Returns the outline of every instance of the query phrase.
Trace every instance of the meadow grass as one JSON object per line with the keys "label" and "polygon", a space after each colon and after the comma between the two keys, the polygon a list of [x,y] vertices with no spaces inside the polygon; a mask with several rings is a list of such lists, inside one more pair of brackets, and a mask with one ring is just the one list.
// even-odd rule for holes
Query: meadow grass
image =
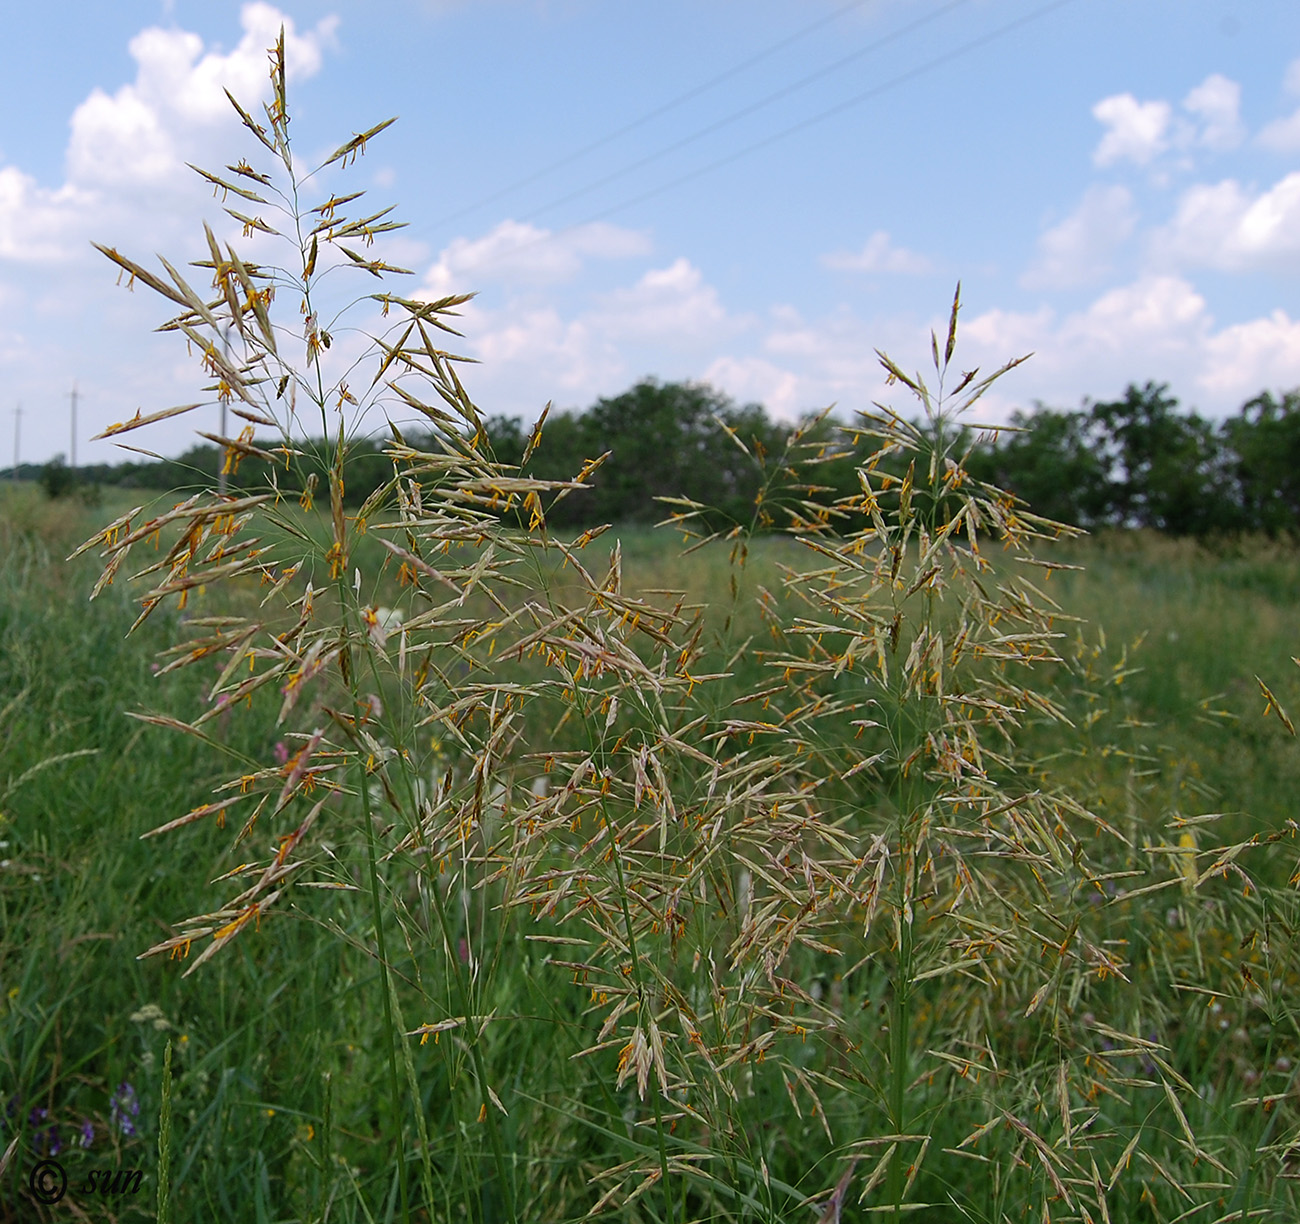
{"label": "meadow grass", "polygon": [[[99,1159],[148,1166],[164,1219],[789,1221],[799,1219],[1150,1221],[1295,1218],[1296,826],[1267,778],[1286,777],[1288,556],[1251,548],[1212,558],[1120,537],[1085,545],[963,469],[960,421],[989,385],[1020,363],[950,385],[961,293],[932,349],[935,391],[879,355],[925,416],[921,426],[883,406],[827,441],[824,418],[802,422],[776,455],[732,433],[759,476],[752,520],[681,555],[644,531],[555,535],[546,517],[600,469],[595,455],[567,482],[522,477],[543,422],[519,457],[499,457],[442,341],[464,300],[348,293],[348,276],[402,274],[365,248],[399,223],[334,193],[311,207],[302,196],[355,161],[387,122],[355,135],[306,174],[290,149],[283,38],[273,48],[265,126],[231,100],[266,164],[206,173],[243,230],[242,253],[206,226],[208,288],[161,259],[167,279],[103,246],[116,268],[163,298],[221,398],[248,426],[221,443],[228,472],[252,454],[268,462],[265,492],[118,506],[74,548],[78,512],[7,490],[0,595],[0,692],[5,726],[0,1048],[7,1084],[5,1201],[40,1219],[23,1165],[55,1153],[73,1165],[68,1210],[149,1214],[145,1200],[96,1204],[77,1176]],[[354,515],[344,512],[346,456],[367,421],[417,413],[431,425],[415,446],[390,425],[392,475]],[[815,495],[815,471],[853,449],[860,491],[829,505]],[[672,526],[689,534],[708,508],[668,498]],[[197,406],[184,404],[110,426],[114,437]]]}
{"label": "meadow grass", "polygon": [[[164,1044],[175,1056],[171,1147],[172,1219],[390,1219],[398,1209],[394,1159],[402,1128],[373,1086],[384,1078],[364,909],[347,893],[325,914],[294,910],[185,982],[175,962],[135,959],[177,915],[220,906],[194,895],[194,882],[229,871],[228,838],[174,834],[163,857],[138,834],[189,807],[222,777],[210,751],[182,737],[142,737],[125,709],[198,707],[191,673],[152,676],[153,654],[171,644],[167,622],[123,641],[127,592],[82,604],[92,568],[57,564],[90,524],[85,510],[11,487],[0,503],[0,707],[3,711],[0,901],[0,1061],[5,1087],[5,1140],[20,1139],[3,1184],[5,1202],[21,1203],[25,1174],[56,1130],[74,1187],[90,1167],[153,1169]],[[1173,1219],[1205,1182],[1219,1183],[1203,1219],[1247,1209],[1259,1218],[1292,1219],[1296,1200],[1278,1173],[1295,1121],[1290,1095],[1297,1048],[1290,842],[1251,867],[1260,903],[1175,886],[1125,903],[1121,878],[1094,905],[1106,941],[1124,941],[1130,982],[1088,980],[1047,1024],[1009,990],[980,1003],[981,990],[949,974],[919,993],[911,1017],[920,1047],[968,1053],[966,1075],[915,1068],[912,1153],[930,1147],[917,1200],[959,1199],[970,1218],[1012,1218],[1023,1191],[998,1183],[997,1151],[955,1154],[979,1122],[989,1077],[1020,1078],[1024,1111],[1060,1109],[1031,1071],[1064,1043],[1110,1063],[1105,1126],[1140,1141],[1115,1175],[1111,1219]],[[1090,647],[1066,681],[1040,678],[1082,730],[1027,726],[1022,743],[1044,772],[1090,788],[1094,811],[1130,823],[1180,868],[1171,817],[1216,811],[1256,833],[1281,829],[1291,814],[1295,745],[1261,709],[1254,673],[1267,677],[1285,703],[1293,644],[1289,610],[1297,563],[1289,551],[1260,543],[1217,554],[1147,538],[1081,542],[1069,556],[1086,571],[1057,573],[1050,590]],[[604,1170],[653,1157],[632,1083],[615,1090],[597,1057],[575,1058],[591,1040],[582,997],[534,943],[501,929],[495,955],[483,955],[485,1009],[511,1022],[484,1045],[494,1085],[510,1102],[504,1137],[532,1218],[577,1219],[598,1199]],[[681,1189],[679,1218],[816,1218],[798,1199],[838,1182],[846,1151],[877,1167],[888,1131],[870,1074],[851,1045],[812,1035],[796,1044],[783,1075],[741,1065],[737,1133],[718,1147],[731,1176]],[[500,1218],[487,1144],[456,1086],[466,1069],[444,1056],[450,1034],[410,1050],[430,1140],[434,1219]],[[762,626],[726,625],[730,568],[725,547],[681,556],[674,534],[636,531],[621,537],[628,580],[673,589],[709,609],[718,652]],[[888,1027],[888,972],[875,969],[844,982],[834,961],[812,953],[801,961],[802,986],[843,1014]],[[261,758],[279,735],[270,709],[215,725],[225,749]],[[1187,1158],[1154,1059],[1194,1087],[1180,1104],[1188,1125],[1226,1170]],[[757,540],[741,581],[778,591],[790,541]],[[998,1072],[965,1040],[979,1029],[972,1009],[991,1006],[1008,1035]],[[152,1201],[80,1196],[89,1218],[145,1218]],[[1126,1047],[1095,1016],[1127,1011],[1143,1044]],[[640,1219],[646,1198],[608,1205],[609,1218]],[[825,1075],[851,1085],[818,1114]],[[1124,732],[1143,745],[1138,770],[1122,754]],[[92,752],[28,774],[34,765],[71,751]],[[476,940],[490,937],[491,911],[480,909]],[[131,1085],[140,1113],[122,1111],[123,1085]],[[1002,1125],[988,1137],[1013,1146],[1018,1136]],[[791,1187],[764,1209],[770,1185]],[[1101,629],[1108,649],[1091,657]],[[92,1145],[76,1147],[88,1121]]]}

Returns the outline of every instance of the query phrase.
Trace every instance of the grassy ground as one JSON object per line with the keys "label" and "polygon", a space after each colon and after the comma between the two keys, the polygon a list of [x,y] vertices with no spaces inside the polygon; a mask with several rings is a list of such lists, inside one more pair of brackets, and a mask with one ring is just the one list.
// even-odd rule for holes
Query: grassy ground
{"label": "grassy ground", "polygon": [[[165,958],[135,959],[180,916],[220,905],[224,887],[204,885],[233,866],[228,837],[190,834],[142,843],[139,834],[203,802],[230,766],[201,744],[141,727],[126,710],[198,711],[202,678],[190,671],[154,676],[155,654],[175,640],[176,614],[161,614],[125,640],[134,613],[124,581],[87,605],[94,561],[62,563],[75,544],[131,504],[46,503],[32,488],[3,489],[0,500],[0,1147],[19,1142],[0,1187],[0,1220],[57,1219],[73,1204],[90,1219],[152,1218],[163,1051],[170,1040],[176,1069],[171,1167],[176,1221],[394,1218],[397,1127],[379,1084],[386,1075],[365,909],[351,892],[327,908],[295,905],[191,979]],[[1067,783],[1147,851],[1179,853],[1168,822],[1181,816],[1221,812],[1216,838],[1285,829],[1300,773],[1300,751],[1275,718],[1263,719],[1258,674],[1290,708],[1300,708],[1296,664],[1300,553],[1258,541],[1213,552],[1154,538],[1112,537],[1070,546],[1057,557],[1088,568],[1056,574],[1043,589],[1059,603],[1069,670],[1040,669],[1033,682],[1061,703],[1074,725],[1026,725],[1019,738],[1046,783]],[[1125,1220],[1173,1220],[1186,1206],[1174,1181],[1219,1186],[1198,1221],[1241,1209],[1294,1220],[1297,1200],[1260,1145],[1278,1146],[1298,1124],[1290,1097],[1300,1040],[1279,1018],[1300,1006],[1288,891],[1296,853],[1286,840],[1251,865],[1264,896],[1255,910],[1167,890],[1125,903],[1121,880],[1102,898],[1108,936],[1125,944],[1135,982],[1082,985],[1052,1020],[1025,1020],[1019,982],[989,996],[1019,1066],[1038,1067],[1065,1047],[1083,1060],[1115,1054],[1092,1024],[1093,1011],[1126,1009],[1191,1086],[1190,1128],[1213,1137],[1221,1172],[1192,1156],[1173,1168],[1165,1151],[1181,1142],[1177,1112],[1141,1132],[1166,1100],[1147,1051],[1111,1061],[1115,1100],[1077,1101],[1073,1126],[1110,1127],[1120,1156],[1129,1134],[1149,1134],[1114,1171]],[[510,1088],[503,1131],[534,1219],[580,1219],[602,1193],[596,1174],[651,1151],[630,1087],[618,1090],[597,1058],[573,1059],[593,1038],[584,996],[504,923],[479,989],[505,1019],[484,1041],[494,1083]],[[788,1204],[836,1183],[847,1149],[874,1163],[884,1117],[862,1049],[811,1039],[783,1064],[789,1075],[737,1068],[743,1103],[728,1152],[730,1195],[683,1190],[681,1218],[817,1218]],[[748,599],[761,584],[785,611],[781,570],[799,551],[786,539],[758,541],[740,572],[719,546],[680,558],[671,534],[622,533],[622,561],[628,585],[679,590],[699,605],[739,688],[763,676],[763,626]],[[468,1071],[450,1039],[410,1049],[430,1137],[436,1219],[501,1218],[481,1124],[461,1089]],[[910,1083],[916,1132],[931,1147],[924,1190],[932,1203],[984,1176],[960,1144],[984,1119],[979,1075],[930,1073]],[[919,1048],[961,1049],[972,998],[949,977],[918,992],[912,1019]],[[883,986],[871,969],[845,983],[810,953],[805,984],[881,1039]],[[272,706],[208,725],[225,756],[264,762],[280,740]],[[36,1207],[26,1190],[29,1169],[58,1148],[73,1190],[60,1207]],[[99,1198],[84,1188],[91,1169],[147,1171],[142,1192]],[[990,1220],[1015,1207],[1009,1189],[992,1183],[965,1199]],[[811,1084],[829,1073],[851,1086],[819,1115],[795,1070]],[[610,1219],[652,1219],[645,1202],[611,1199]],[[1054,1109],[1025,1074],[1024,1113]],[[399,606],[404,595],[391,572],[377,581],[376,596]],[[383,569],[379,546],[355,560],[369,574]],[[423,995],[415,982],[398,994],[413,1009]],[[1216,993],[1180,996],[1174,982]],[[989,1142],[1012,1143],[1005,1126]]]}

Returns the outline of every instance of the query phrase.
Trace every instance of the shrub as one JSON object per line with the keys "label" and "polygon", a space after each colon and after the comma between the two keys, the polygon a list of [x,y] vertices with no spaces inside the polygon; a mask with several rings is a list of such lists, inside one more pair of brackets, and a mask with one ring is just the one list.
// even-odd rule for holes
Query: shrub
{"label": "shrub", "polygon": [[71,494],[77,483],[75,471],[68,467],[62,455],[61,455],[43,465],[40,471],[39,483],[47,498],[55,500]]}

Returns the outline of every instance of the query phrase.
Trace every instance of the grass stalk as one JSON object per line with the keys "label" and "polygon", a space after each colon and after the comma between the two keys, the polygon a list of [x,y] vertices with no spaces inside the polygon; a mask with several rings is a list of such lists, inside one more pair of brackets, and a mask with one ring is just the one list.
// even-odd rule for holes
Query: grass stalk
{"label": "grass stalk", "polygon": [[170,1174],[172,1131],[172,1092],[173,1088],[172,1065],[172,1042],[168,1039],[164,1055],[159,1124],[157,1192],[157,1224],[171,1224],[172,1212]]}

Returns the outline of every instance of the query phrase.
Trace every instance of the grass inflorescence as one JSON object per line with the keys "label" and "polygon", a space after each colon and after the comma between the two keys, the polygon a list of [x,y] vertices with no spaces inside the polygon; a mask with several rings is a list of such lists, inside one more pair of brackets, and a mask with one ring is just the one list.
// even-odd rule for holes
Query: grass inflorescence
{"label": "grass inflorescence", "polygon": [[[725,526],[702,504],[666,498],[664,533],[549,530],[548,512],[598,479],[600,455],[561,481],[522,476],[545,422],[518,456],[496,456],[449,348],[460,297],[336,296],[346,276],[398,274],[369,245],[398,223],[344,193],[302,202],[316,175],[357,159],[381,123],[302,176],[291,152],[281,43],[264,125],[235,105],[269,165],[212,176],[251,247],[208,238],[202,290],[164,261],[165,278],[104,247],[123,274],[163,296],[222,399],[249,427],[220,441],[231,469],[250,454],[284,466],[299,494],[196,491],[175,505],[121,506],[58,570],[50,559],[71,530],[10,497],[3,557],[4,822],[20,841],[0,878],[7,1125],[35,1155],[147,1162],[171,1219],[823,1220],[870,1214],[950,1221],[1290,1218],[1296,1052],[1293,825],[1256,781],[1251,817],[1230,785],[1260,759],[1288,759],[1190,606],[1211,573],[1256,621],[1290,580],[1285,559],[1164,556],[1135,565],[1117,541],[1102,551],[965,471],[969,413],[995,375],[954,375],[959,300],[933,349],[934,387],[880,357],[922,417],[873,408],[829,441],[821,417],[795,428],[778,454],[733,437],[756,471],[752,517]],[[343,508],[349,443],[387,416],[392,476],[354,516]],[[827,501],[816,470],[861,454],[857,494]],[[1136,645],[1152,610],[1155,575],[1170,588],[1165,638]],[[1104,570],[1111,639],[1085,622],[1097,595],[1079,561]],[[89,612],[33,610],[81,583],[97,597]],[[431,432],[408,438],[390,418],[414,412]],[[193,407],[186,404],[111,427],[112,436]]]}

